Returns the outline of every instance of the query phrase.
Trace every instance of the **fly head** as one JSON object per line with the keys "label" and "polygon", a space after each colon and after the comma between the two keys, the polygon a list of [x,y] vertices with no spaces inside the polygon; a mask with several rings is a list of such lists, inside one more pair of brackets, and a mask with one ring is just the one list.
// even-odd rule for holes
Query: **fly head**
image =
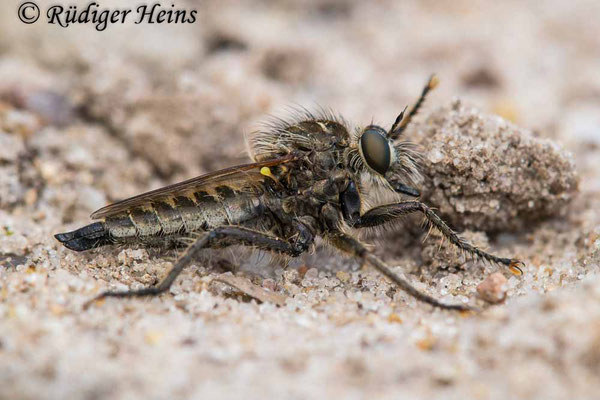
{"label": "fly head", "polygon": [[412,186],[421,183],[422,178],[418,168],[419,155],[416,150],[416,146],[406,141],[397,141],[390,137],[389,132],[377,125],[369,125],[359,131],[356,140],[350,151],[350,157],[348,157],[349,168],[360,174],[366,174],[374,181],[397,192],[415,197],[420,195],[419,191]]}

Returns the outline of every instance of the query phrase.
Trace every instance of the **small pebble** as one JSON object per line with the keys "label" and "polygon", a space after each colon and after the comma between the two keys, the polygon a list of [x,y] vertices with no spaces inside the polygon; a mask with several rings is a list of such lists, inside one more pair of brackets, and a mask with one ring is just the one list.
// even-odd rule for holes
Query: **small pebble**
{"label": "small pebble", "polygon": [[347,272],[343,271],[338,271],[336,272],[336,276],[341,282],[345,283],[349,281],[350,277],[350,276]]}
{"label": "small pebble", "polygon": [[262,283],[262,287],[271,291],[276,291],[276,282],[272,279],[266,278],[268,279],[264,279]]}
{"label": "small pebble", "polygon": [[480,298],[490,303],[495,304],[500,303],[504,301],[506,297],[507,285],[507,280],[501,273],[497,272],[490,275],[482,282],[477,286],[477,292]]}

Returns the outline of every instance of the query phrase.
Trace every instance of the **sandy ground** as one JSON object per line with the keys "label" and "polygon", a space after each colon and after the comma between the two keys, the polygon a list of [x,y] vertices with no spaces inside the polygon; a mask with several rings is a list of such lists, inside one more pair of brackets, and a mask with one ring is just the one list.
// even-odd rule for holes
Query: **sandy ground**
{"label": "sandy ground", "polygon": [[[0,4],[0,398],[13,399],[336,398],[553,399],[596,399],[600,388],[600,106],[600,3],[595,1],[369,2],[314,0],[299,2],[177,2],[178,7],[198,10],[198,22],[190,25],[117,25],[98,33],[90,25],[61,28],[43,23],[25,25],[16,18],[17,1]],[[218,253],[186,270],[168,294],[149,300],[109,300],[83,311],[82,304],[104,288],[139,287],[155,283],[170,265],[165,255],[142,249],[102,249],[79,255],[61,247],[51,235],[89,223],[89,214],[106,203],[215,169],[246,161],[244,138],[267,114],[286,115],[285,105],[329,106],[357,125],[375,121],[389,126],[401,108],[414,101],[431,71],[442,79],[410,135],[424,147],[427,197],[466,238],[501,255],[520,257],[528,265],[522,278],[503,270],[507,301],[472,316],[436,310],[411,299],[373,271],[321,248],[286,268],[267,266],[264,258]],[[374,250],[422,290],[448,301],[466,301],[484,307],[475,288],[499,267],[463,260],[433,234],[424,242],[418,219],[407,219],[405,225],[368,240],[379,244]],[[232,264],[236,275],[283,296],[286,304],[261,303],[214,279],[227,273]],[[101,5],[125,7],[125,2],[106,2]],[[456,97],[465,108],[456,112]]]}

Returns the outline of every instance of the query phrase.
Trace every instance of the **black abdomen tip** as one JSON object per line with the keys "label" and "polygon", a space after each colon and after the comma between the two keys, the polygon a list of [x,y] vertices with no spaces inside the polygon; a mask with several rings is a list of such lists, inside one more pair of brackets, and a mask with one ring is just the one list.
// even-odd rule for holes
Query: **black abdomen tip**
{"label": "black abdomen tip", "polygon": [[104,223],[100,222],[96,222],[71,232],[61,233],[55,235],[55,238],[68,248],[75,251],[82,251],[97,247],[99,247],[110,243],[108,232],[106,231]]}

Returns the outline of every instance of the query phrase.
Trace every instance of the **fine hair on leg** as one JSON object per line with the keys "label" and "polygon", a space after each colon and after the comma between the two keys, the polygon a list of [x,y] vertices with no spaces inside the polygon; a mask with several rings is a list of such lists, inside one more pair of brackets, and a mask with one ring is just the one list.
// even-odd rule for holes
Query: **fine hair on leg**
{"label": "fine hair on leg", "polygon": [[235,226],[222,226],[202,235],[197,239],[182,253],[164,279],[157,285],[136,290],[116,291],[106,291],[86,303],[83,308],[86,308],[95,301],[108,297],[135,297],[152,296],[160,294],[168,290],[177,277],[192,261],[198,252],[207,248],[221,248],[233,245],[242,245],[251,246],[260,249],[285,254],[296,257],[307,249],[308,243],[312,241],[312,237],[304,238],[306,240],[294,244],[287,241],[262,232]]}
{"label": "fine hair on leg", "polygon": [[380,272],[397,285],[401,289],[414,298],[420,301],[441,309],[464,311],[472,311],[477,309],[464,304],[447,304],[440,301],[427,294],[420,291],[413,286],[406,280],[394,273],[383,261],[367,250],[365,246],[356,239],[344,233],[337,232],[327,237],[331,243],[340,250],[352,255],[360,260],[369,264]]}
{"label": "fine hair on leg", "polygon": [[494,263],[501,264],[509,267],[512,272],[518,275],[523,275],[522,267],[525,265],[520,260],[509,258],[502,258],[486,252],[472,245],[465,240],[461,238],[437,215],[424,203],[417,201],[402,202],[379,206],[371,209],[361,216],[359,220],[352,226],[356,228],[372,227],[381,225],[411,213],[418,212],[422,213],[431,227],[435,228],[454,245],[460,249],[472,255]]}

